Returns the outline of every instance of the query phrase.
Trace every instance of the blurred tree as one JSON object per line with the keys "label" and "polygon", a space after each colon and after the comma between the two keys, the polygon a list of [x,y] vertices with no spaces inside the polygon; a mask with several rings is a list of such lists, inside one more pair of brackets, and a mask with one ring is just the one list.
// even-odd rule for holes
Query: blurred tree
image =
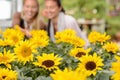
{"label": "blurred tree", "polygon": [[98,18],[96,19],[103,18],[106,16],[106,6],[107,8],[106,4],[107,6],[106,0],[80,0],[78,1],[79,7],[79,11],[80,17],[82,17],[87,19]]}

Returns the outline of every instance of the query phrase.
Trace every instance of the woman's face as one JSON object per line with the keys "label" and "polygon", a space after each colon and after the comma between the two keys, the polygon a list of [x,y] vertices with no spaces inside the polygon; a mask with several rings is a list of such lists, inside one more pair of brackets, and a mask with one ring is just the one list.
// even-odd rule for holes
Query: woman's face
{"label": "woman's face", "polygon": [[58,6],[56,2],[57,1],[51,0],[45,0],[45,9],[44,9],[46,13],[46,17],[48,17],[50,19],[56,18],[61,10],[61,7]]}
{"label": "woman's face", "polygon": [[30,20],[34,18],[38,11],[38,4],[36,0],[25,0],[23,7],[23,9],[24,15],[27,20]]}

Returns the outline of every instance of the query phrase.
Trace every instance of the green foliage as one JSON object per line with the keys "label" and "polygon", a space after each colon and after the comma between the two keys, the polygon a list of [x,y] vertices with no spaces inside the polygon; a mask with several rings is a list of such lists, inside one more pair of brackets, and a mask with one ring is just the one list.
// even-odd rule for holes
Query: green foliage
{"label": "green foliage", "polygon": [[[38,47],[34,49],[38,52],[32,53],[30,52],[31,54],[33,54],[33,61],[28,61],[24,64],[23,61],[19,61],[19,57],[18,58],[16,54],[14,56],[16,56],[15,60],[12,61],[12,62],[10,61],[10,62],[8,62],[10,58],[12,58],[12,57],[8,58],[6,56],[4,58],[2,58],[3,56],[2,56],[3,53],[5,55],[6,52],[5,51],[3,51],[4,47],[8,51],[9,49],[12,53],[9,54],[13,54],[13,53],[16,53],[15,48],[19,47],[17,46],[19,43],[17,43],[14,46],[0,46],[1,59],[0,68],[7,68],[6,62],[8,62],[8,64],[10,64],[11,65],[11,68],[10,68],[11,70],[15,70],[17,72],[18,76],[17,77],[18,80],[53,80],[52,77],[50,76],[51,74],[55,73],[56,70],[60,69],[61,70],[69,69],[72,70],[76,72],[77,68],[79,68],[80,66],[79,64],[85,64],[83,65],[84,66],[83,69],[80,68],[81,71],[82,72],[84,71],[84,67],[87,69],[85,70],[86,72],[84,73],[85,76],[85,73],[87,73],[87,71],[86,70],[88,70],[89,71],[90,69],[86,68],[86,65],[87,67],[91,67],[91,65],[93,65],[93,64],[90,64],[90,66],[89,65],[87,66],[87,63],[91,62],[92,60],[94,60],[92,57],[94,54],[98,54],[96,55],[96,58],[95,58],[96,60],[95,60],[95,68],[91,69],[91,71],[94,71],[94,69],[96,69],[95,71],[96,74],[93,76],[93,74],[89,75],[87,78],[89,79],[86,79],[86,80],[110,80],[111,75],[113,75],[114,74],[113,71],[111,71],[111,64],[112,64],[112,62],[115,62],[116,60],[115,60],[115,56],[118,55],[118,53],[120,53],[119,49],[118,50],[115,50],[116,52],[115,53],[111,51],[110,52],[103,48],[104,45],[106,45],[107,42],[110,42],[107,40],[107,41],[103,42],[103,44],[101,44],[101,42],[97,41],[94,43],[91,42],[88,48],[90,48],[90,52],[88,52],[88,54],[86,52],[83,52],[82,50],[78,52],[75,51],[74,53],[77,53],[78,54],[80,53],[81,56],[78,56],[75,54],[75,57],[74,56],[72,56],[69,54],[71,52],[71,50],[73,50],[74,48],[80,48],[80,46],[79,45],[81,45],[82,42],[80,42],[80,44],[79,44],[78,46],[73,45],[72,43],[69,42],[65,42],[67,40],[65,39],[65,41],[62,41],[60,43],[56,43],[51,41],[48,43],[48,45],[45,46],[45,47]],[[57,56],[57,57],[63,58],[60,60],[60,64],[56,65],[55,66],[58,68],[52,69],[51,70],[47,69],[42,66],[37,66],[33,64],[36,64],[34,62],[36,62],[38,59],[37,58],[39,56],[43,55],[43,53],[50,54],[50,53],[54,53],[54,56]],[[89,59],[86,64],[86,57],[84,62],[82,60],[84,60],[84,59],[82,59],[83,56],[85,57],[85,56],[88,56],[88,55],[91,56],[91,57],[87,57]],[[42,61],[42,59],[39,60],[42,61],[42,65],[45,65],[43,64],[44,61],[49,61],[49,58],[47,60],[44,60],[45,58],[47,58],[47,57],[44,57],[44,59],[43,59],[44,61]],[[101,65],[99,65],[99,68],[100,68],[100,66],[101,66],[102,70],[96,69],[98,67],[97,64],[101,64]],[[28,50],[30,49],[27,49],[26,47],[29,47],[30,46],[22,47]],[[24,57],[24,55],[20,54],[19,52],[18,53],[23,57]],[[29,57],[29,55],[25,56],[25,58]],[[96,38],[99,37],[100,35],[97,36],[96,34]],[[33,44],[32,46],[34,46],[34,45],[30,39],[31,43]],[[62,77],[62,72],[61,75],[57,75]],[[99,60],[100,60],[100,62],[102,61],[102,63],[99,63]],[[49,68],[51,68],[49,66],[45,66]],[[102,66],[102,63],[104,63],[104,65]],[[47,62],[48,65],[50,62]],[[71,39],[67,39],[73,41]],[[72,75],[68,75],[71,76],[72,79]],[[113,46],[112,49],[114,50]],[[99,58],[97,58],[97,55]],[[41,63],[38,63],[38,64],[41,64]],[[55,64],[52,64],[52,66]],[[64,33],[65,36],[66,34]],[[22,41],[24,41],[24,39]],[[73,79],[75,78],[73,77]],[[93,36],[92,36],[93,39]],[[75,58],[78,57],[78,58]],[[56,58],[54,59],[55,60]],[[80,71],[77,71],[80,72]],[[71,35],[70,36],[71,37]],[[27,52],[26,53],[27,54]]]}
{"label": "green foliage", "polygon": [[107,20],[108,24],[107,31],[106,30],[107,34],[108,34],[112,36],[113,38],[117,32],[120,31],[120,21],[119,23],[120,16],[115,16],[117,17],[108,17]]}
{"label": "green foliage", "polygon": [[81,17],[89,19],[96,18],[104,18],[106,14],[106,4],[105,0],[79,0],[79,7],[80,17]]}

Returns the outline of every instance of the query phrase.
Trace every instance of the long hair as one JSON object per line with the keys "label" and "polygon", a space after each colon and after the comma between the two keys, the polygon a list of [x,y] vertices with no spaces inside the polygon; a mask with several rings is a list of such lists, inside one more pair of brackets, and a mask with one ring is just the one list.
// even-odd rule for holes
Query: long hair
{"label": "long hair", "polygon": [[61,7],[62,8],[61,11],[62,12],[66,13],[65,12],[65,11],[62,5],[61,0],[52,0],[55,1],[57,3],[58,7]]}
{"label": "long hair", "polygon": [[[33,0],[36,1],[38,9],[36,15],[35,13],[34,19],[32,23],[33,30],[34,29],[38,30],[41,26],[40,25],[40,14],[39,1],[37,0]],[[23,19],[24,16],[24,11],[22,9],[22,14],[21,15]],[[24,5],[27,0],[23,0],[23,5]]]}
{"label": "long hair", "polygon": [[[66,13],[65,12],[65,11],[62,5],[61,0],[51,0],[54,1],[57,3],[57,6],[62,8],[60,12]],[[51,19],[48,19],[48,36],[50,36],[50,28],[51,24],[49,23],[51,23]],[[44,0],[46,1],[48,0]]]}

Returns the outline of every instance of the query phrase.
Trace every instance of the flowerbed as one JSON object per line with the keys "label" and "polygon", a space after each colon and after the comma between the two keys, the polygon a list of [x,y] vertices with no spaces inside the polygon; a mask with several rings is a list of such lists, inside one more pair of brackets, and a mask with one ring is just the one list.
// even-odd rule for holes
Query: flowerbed
{"label": "flowerbed", "polygon": [[88,36],[88,38],[90,42],[90,46],[86,49],[84,48],[85,42],[85,41],[76,36],[76,33],[72,30],[68,29],[61,32],[57,32],[55,36],[56,39],[55,42],[50,41],[46,31],[43,30],[31,31],[32,37],[28,39],[24,37],[24,35],[16,25],[16,29],[7,29],[3,32],[0,33],[0,80],[120,80],[120,76],[119,78],[120,72],[120,51],[120,47],[115,43],[110,41],[110,36],[106,34],[102,34],[98,32],[92,31]]}

